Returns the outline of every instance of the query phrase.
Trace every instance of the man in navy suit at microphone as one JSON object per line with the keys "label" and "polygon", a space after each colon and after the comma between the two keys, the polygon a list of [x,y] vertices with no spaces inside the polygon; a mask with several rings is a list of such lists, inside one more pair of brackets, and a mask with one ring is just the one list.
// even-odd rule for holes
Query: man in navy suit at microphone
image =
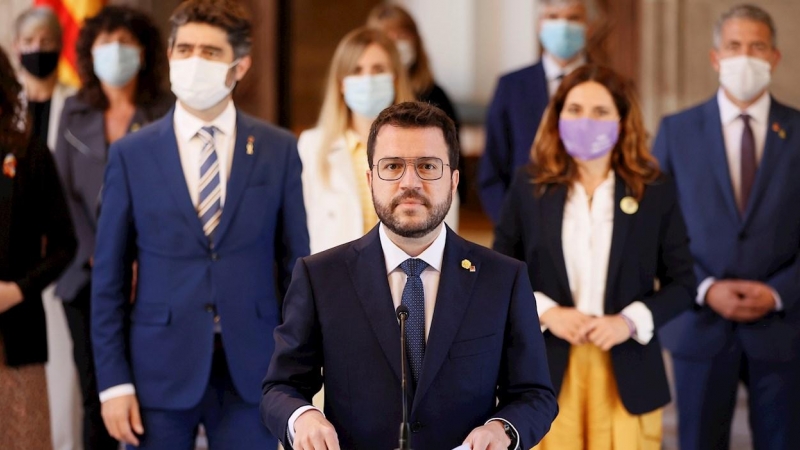
{"label": "man in navy suit at microphone", "polygon": [[[389,449],[397,447],[404,394],[409,405],[410,445],[414,450],[449,449],[462,445],[473,450],[528,449],[542,440],[557,412],[557,402],[550,382],[544,345],[531,287],[524,264],[464,240],[443,224],[458,184],[458,142],[454,125],[441,110],[424,103],[401,103],[384,110],[374,122],[368,140],[368,178],[380,223],[363,238],[318,254],[298,260],[284,304],[284,322],[275,331],[276,348],[263,387],[261,410],[264,423],[286,448],[324,450],[360,448]],[[409,311],[405,324],[406,354],[401,358],[399,324],[395,310],[403,304]],[[311,398],[325,384],[325,413],[311,406]],[[401,360],[408,368],[408,389],[403,393],[401,389]]]}

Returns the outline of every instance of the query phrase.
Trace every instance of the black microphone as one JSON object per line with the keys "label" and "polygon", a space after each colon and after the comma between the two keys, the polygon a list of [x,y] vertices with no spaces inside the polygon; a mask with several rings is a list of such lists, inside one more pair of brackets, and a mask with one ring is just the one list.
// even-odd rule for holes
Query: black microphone
{"label": "black microphone", "polygon": [[402,421],[400,426],[399,441],[399,446],[397,450],[411,450],[409,437],[410,433],[410,426],[408,420],[407,392],[406,357],[406,350],[405,323],[409,315],[408,307],[402,304],[396,308],[396,314],[400,324],[400,337],[401,359],[401,377],[402,411]]}

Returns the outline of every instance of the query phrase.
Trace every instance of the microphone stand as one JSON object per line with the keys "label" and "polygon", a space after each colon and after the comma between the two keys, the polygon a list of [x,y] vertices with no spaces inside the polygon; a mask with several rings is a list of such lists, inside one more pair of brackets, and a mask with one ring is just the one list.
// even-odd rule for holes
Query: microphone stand
{"label": "microphone stand", "polygon": [[399,441],[399,446],[397,450],[411,450],[410,443],[410,426],[408,420],[407,390],[406,357],[406,350],[405,323],[409,313],[408,308],[401,304],[396,311],[397,317],[400,323],[400,337],[401,359],[401,379],[402,401],[402,421],[400,426]]}

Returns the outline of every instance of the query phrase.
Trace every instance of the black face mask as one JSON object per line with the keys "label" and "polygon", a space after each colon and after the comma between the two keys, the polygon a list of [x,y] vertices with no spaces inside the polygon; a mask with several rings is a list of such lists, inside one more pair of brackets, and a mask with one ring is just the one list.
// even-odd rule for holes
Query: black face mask
{"label": "black face mask", "polygon": [[38,51],[36,52],[21,54],[21,64],[25,69],[29,73],[35,77],[40,78],[46,78],[54,72],[58,65],[60,53],[59,51]]}

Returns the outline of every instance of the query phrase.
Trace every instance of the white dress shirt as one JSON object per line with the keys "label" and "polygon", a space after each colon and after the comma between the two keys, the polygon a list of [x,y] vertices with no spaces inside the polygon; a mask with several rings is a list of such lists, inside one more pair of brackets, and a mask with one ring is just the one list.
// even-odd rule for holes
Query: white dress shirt
{"label": "white dress shirt", "polygon": [[[201,163],[200,159],[203,143],[197,133],[202,127],[209,126],[215,127],[214,139],[220,168],[221,203],[224,207],[228,179],[233,158],[236,130],[236,110],[231,100],[228,105],[219,116],[207,123],[188,112],[180,102],[176,102],[174,117],[174,127],[182,169],[193,205],[197,206],[199,197],[200,169]],[[109,388],[99,393],[101,403],[113,398],[135,394],[135,387],[131,382]],[[218,322],[215,326],[215,331],[219,332]]]}
{"label": "white dress shirt", "polygon": [[576,69],[586,63],[586,59],[584,55],[582,55],[573,62],[562,68],[550,54],[545,51],[542,55],[541,60],[548,85],[548,93],[551,98],[554,95],[560,84],[564,76],[569,74]]}
{"label": "white dress shirt", "polygon": [[[740,116],[744,114],[750,115],[750,124],[755,143],[756,168],[758,167],[763,157],[769,125],[769,113],[771,106],[771,97],[768,91],[743,111],[728,98],[723,89],[719,88],[717,95],[727,162],[732,186],[737,205],[741,204],[741,141],[744,128],[744,123]],[[698,285],[696,302],[700,305],[704,305],[707,292],[716,280],[714,277],[708,277]],[[781,299],[776,290],[772,289],[773,296],[776,304],[775,310],[779,311],[783,309]]]}
{"label": "white dress shirt", "polygon": [[215,128],[214,138],[219,165],[220,187],[221,195],[220,200],[223,207],[225,202],[227,190],[227,183],[230,173],[233,157],[236,134],[236,110],[231,100],[221,114],[211,121],[207,123],[188,112],[180,102],[176,102],[174,117],[174,126],[181,164],[192,202],[195,208],[198,204],[200,179],[201,155],[204,141],[196,134],[204,127],[211,126]]}
{"label": "white dress shirt", "polygon": [[[416,257],[426,262],[428,265],[420,275],[423,284],[425,316],[425,339],[428,339],[435,307],[447,234],[446,227],[441,226],[440,233],[430,246]],[[395,311],[401,303],[403,291],[408,277],[399,266],[406,260],[413,257],[409,255],[395,244],[386,233],[384,225],[380,223],[379,228],[379,236],[384,256],[388,281]],[[297,409],[289,418],[287,428],[290,442],[294,441],[295,432],[294,427],[296,421],[299,416],[310,409],[320,410],[312,406],[304,406]],[[498,420],[509,423],[501,418],[491,418],[490,420]],[[513,424],[509,424],[513,429]]]}
{"label": "white dress shirt", "polygon": [[[571,293],[576,309],[586,315],[600,317],[605,315],[604,310],[609,259],[612,239],[615,206],[614,202],[615,176],[613,171],[609,171],[609,175],[595,190],[591,198],[581,183],[575,182],[567,197],[564,209],[562,227],[562,247]],[[635,301],[624,308],[621,313],[635,324],[636,332],[633,338],[645,346],[653,336],[654,328],[652,314],[642,301]],[[541,292],[534,292],[540,317],[551,308],[559,306],[557,302]]]}

